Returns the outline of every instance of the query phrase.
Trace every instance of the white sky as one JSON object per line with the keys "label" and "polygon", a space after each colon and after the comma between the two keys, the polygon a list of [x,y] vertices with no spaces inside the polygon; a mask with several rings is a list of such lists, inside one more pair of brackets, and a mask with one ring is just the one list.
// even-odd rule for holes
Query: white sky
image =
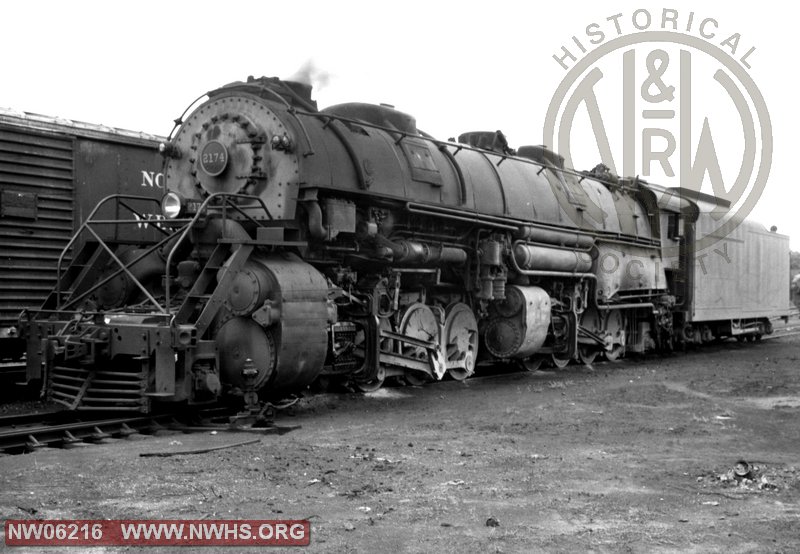
{"label": "white sky", "polygon": [[[623,32],[633,32],[631,13],[642,7],[659,17],[663,7],[676,9],[683,24],[694,10],[696,21],[711,16],[719,22],[717,43],[730,34],[741,33],[740,55],[755,45],[748,72],[764,96],[773,125],[774,151],[769,183],[753,214],[754,218],[791,236],[793,250],[800,250],[799,184],[795,180],[798,115],[796,29],[800,7],[787,3],[745,3],[672,0],[664,6],[626,1],[598,2],[447,2],[406,0],[394,3],[337,1],[278,2],[226,0],[110,2],[73,0],[6,2],[0,7],[0,107],[167,135],[173,121],[190,102],[205,91],[249,75],[289,77],[309,59],[332,76],[325,87],[314,91],[320,107],[346,101],[387,102],[415,116],[421,129],[443,139],[471,130],[503,130],[513,146],[542,143],[542,130],[547,106],[566,72],[551,58],[577,34],[585,40],[585,27],[595,21],[610,33],[614,25],[605,19],[620,12]],[[733,153],[719,153],[725,175],[740,164]],[[592,168],[600,159],[575,157],[576,167]],[[714,138],[718,150],[725,150],[725,136]],[[588,125],[588,117],[575,122]]]}

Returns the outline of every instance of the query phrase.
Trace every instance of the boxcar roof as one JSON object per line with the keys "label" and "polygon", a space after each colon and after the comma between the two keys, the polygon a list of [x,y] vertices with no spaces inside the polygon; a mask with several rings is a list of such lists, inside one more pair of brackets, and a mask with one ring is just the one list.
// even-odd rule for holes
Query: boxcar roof
{"label": "boxcar roof", "polygon": [[143,144],[149,144],[166,141],[164,137],[143,132],[126,130],[108,126],[77,121],[61,118],[14,110],[0,107],[0,124],[43,132],[80,137],[104,141]]}

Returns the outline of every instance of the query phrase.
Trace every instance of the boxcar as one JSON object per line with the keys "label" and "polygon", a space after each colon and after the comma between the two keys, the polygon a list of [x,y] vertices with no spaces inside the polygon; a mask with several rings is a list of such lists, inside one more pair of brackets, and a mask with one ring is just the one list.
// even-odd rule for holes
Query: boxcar
{"label": "boxcar", "polygon": [[[62,251],[78,227],[102,197],[117,193],[147,195],[160,199],[163,194],[162,160],[157,147],[165,139],[152,135],[62,119],[0,109],[0,338],[0,357],[11,358],[22,353],[14,338],[14,326],[22,309],[39,307],[56,282],[56,266]],[[147,232],[144,224],[133,232]]]}

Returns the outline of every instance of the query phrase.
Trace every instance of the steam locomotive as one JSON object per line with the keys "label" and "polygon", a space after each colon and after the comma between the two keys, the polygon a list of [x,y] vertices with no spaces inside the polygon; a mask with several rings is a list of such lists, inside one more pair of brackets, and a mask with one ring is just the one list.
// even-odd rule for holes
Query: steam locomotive
{"label": "steam locomotive", "polygon": [[729,336],[756,338],[771,331],[770,318],[788,313],[787,288],[776,276],[788,274],[788,239],[749,222],[735,230],[725,256],[735,265],[711,267],[723,279],[755,257],[764,265],[748,297],[728,282],[723,293],[708,274],[699,279],[693,240],[719,203],[715,199],[614,176],[602,165],[586,173],[565,168],[563,158],[542,146],[511,148],[502,132],[471,132],[445,142],[418,131],[414,118],[387,105],[347,103],[318,110],[309,85],[273,78],[251,78],[209,92],[205,101],[179,120],[161,149],[167,194],[162,198],[157,240],[134,243],[106,238],[97,228],[120,228],[141,218],[149,199],[113,194],[98,205],[76,235],[86,239],[59,268],[59,282],[40,310],[24,312],[19,323],[27,343],[28,379],[43,379],[48,397],[75,410],[150,410],[173,403],[205,404],[227,397],[279,397],[322,379],[344,379],[365,392],[377,389],[391,376],[415,385],[444,378],[467,379],[484,361],[505,361],[533,370],[545,362],[561,368],[572,361],[589,363],[600,354],[613,361],[622,355]]}

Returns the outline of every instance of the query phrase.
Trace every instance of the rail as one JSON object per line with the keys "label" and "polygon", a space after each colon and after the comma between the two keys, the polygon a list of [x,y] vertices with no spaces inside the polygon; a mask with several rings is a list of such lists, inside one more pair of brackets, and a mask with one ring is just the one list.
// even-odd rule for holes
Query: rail
{"label": "rail", "polygon": [[12,454],[21,453],[48,446],[60,446],[65,447],[82,442],[96,442],[113,437],[123,437],[139,432],[147,433],[162,428],[175,420],[175,414],[159,414],[146,416],[136,415],[125,417],[102,415],[95,417],[88,417],[72,412],[55,412],[28,414],[0,419],[0,452]]}

